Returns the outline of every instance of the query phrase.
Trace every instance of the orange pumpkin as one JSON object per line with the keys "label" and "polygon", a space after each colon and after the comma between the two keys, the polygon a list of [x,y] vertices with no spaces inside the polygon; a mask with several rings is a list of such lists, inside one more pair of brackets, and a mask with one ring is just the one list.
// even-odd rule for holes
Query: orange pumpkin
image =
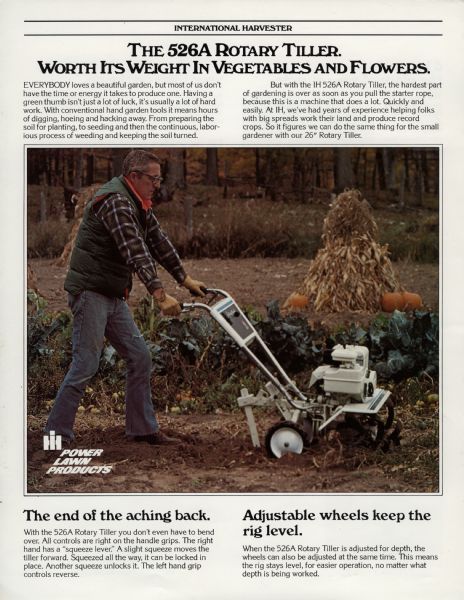
{"label": "orange pumpkin", "polygon": [[298,309],[302,309],[308,307],[308,296],[294,292],[287,299],[284,304],[284,308]]}
{"label": "orange pumpkin", "polygon": [[386,312],[392,312],[396,310],[404,311],[409,310],[415,310],[422,307],[422,300],[419,294],[407,292],[393,292],[383,294],[381,301],[382,310]]}
{"label": "orange pumpkin", "polygon": [[408,292],[404,292],[403,295],[405,305],[404,306],[404,310],[416,310],[422,307],[422,300],[420,295],[418,294]]}
{"label": "orange pumpkin", "polygon": [[395,310],[403,310],[405,302],[403,294],[400,292],[387,292],[389,293],[384,293],[381,299],[381,306],[383,311],[388,312],[392,312]]}

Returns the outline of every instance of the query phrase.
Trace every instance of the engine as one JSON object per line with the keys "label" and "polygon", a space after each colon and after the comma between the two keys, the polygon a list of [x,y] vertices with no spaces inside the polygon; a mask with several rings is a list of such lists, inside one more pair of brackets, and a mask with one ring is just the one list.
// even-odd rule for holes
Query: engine
{"label": "engine", "polygon": [[342,394],[351,396],[353,399],[364,401],[373,395],[377,385],[377,379],[375,371],[369,371],[369,352],[367,348],[363,346],[348,345],[344,346],[339,344],[334,347],[331,354],[331,365],[323,365],[315,369],[311,376],[310,387],[319,381],[322,386],[323,391],[327,394]]}

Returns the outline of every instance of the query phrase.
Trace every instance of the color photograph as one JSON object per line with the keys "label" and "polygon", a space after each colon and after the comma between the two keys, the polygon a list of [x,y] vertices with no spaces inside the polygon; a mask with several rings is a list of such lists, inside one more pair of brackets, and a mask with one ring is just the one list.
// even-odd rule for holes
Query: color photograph
{"label": "color photograph", "polygon": [[27,453],[26,494],[371,494],[440,493],[439,447],[440,155],[439,147],[229,147],[155,148],[145,147],[30,147],[26,149],[27,293],[25,310],[27,322]]}

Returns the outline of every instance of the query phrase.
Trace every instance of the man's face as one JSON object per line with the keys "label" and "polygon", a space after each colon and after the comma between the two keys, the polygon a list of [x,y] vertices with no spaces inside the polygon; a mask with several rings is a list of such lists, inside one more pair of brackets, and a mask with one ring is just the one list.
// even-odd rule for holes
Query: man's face
{"label": "man's face", "polygon": [[160,164],[151,161],[143,170],[130,172],[129,178],[134,188],[141,197],[145,199],[152,199],[153,195],[159,188],[161,183],[160,179],[152,179],[155,178],[159,178],[161,173]]}

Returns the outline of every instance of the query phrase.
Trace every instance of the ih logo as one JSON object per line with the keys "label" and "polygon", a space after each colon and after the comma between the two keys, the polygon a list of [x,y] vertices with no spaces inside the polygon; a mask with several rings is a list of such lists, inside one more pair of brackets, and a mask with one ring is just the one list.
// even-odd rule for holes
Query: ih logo
{"label": "ih logo", "polygon": [[62,435],[55,435],[55,431],[50,431],[48,435],[43,435],[43,450],[51,450],[53,451],[62,449]]}

